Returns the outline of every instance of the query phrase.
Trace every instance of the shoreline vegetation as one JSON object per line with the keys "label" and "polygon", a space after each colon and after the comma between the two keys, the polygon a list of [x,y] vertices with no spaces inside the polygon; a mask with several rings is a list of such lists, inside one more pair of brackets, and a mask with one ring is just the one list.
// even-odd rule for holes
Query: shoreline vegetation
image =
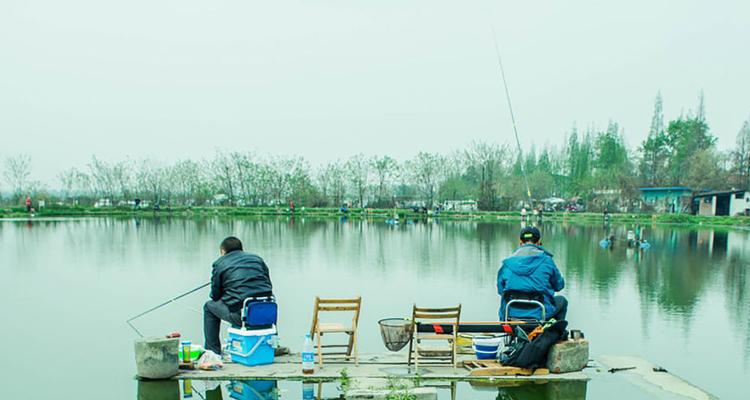
{"label": "shoreline vegetation", "polygon": [[[344,212],[337,208],[317,208],[301,207],[292,212],[286,207],[232,207],[226,206],[178,207],[166,208],[156,211],[149,208],[135,210],[131,207],[115,207],[97,208],[90,206],[51,206],[35,212],[33,218],[66,217],[144,217],[167,216],[189,218],[222,217],[291,217],[328,219],[345,217],[353,219],[392,220],[398,215],[398,221],[416,220],[428,218],[447,221],[476,221],[481,222],[504,221],[521,221],[521,213],[514,211],[442,211],[438,213],[415,211],[410,209],[376,208],[353,208]],[[750,216],[701,216],[685,214],[610,213],[610,223],[617,224],[637,223],[644,224],[670,224],[746,228],[750,227]],[[603,213],[544,212],[543,222],[604,223]],[[0,207],[0,220],[9,219],[30,218],[24,207]],[[538,221],[535,216],[529,215],[529,221]]]}
{"label": "shoreline vegetation", "polygon": [[[732,150],[719,150],[716,145],[718,138],[709,130],[702,93],[695,112],[683,113],[667,122],[662,109],[662,97],[657,93],[651,127],[646,138],[634,148],[628,144],[622,127],[613,119],[600,128],[593,125],[579,131],[575,124],[556,142],[522,151],[507,143],[481,141],[454,147],[448,152],[419,151],[409,159],[398,160],[386,154],[347,154],[336,152],[338,158],[313,164],[302,155],[273,155],[241,149],[239,142],[233,151],[216,150],[215,154],[199,159],[162,160],[153,158],[106,160],[92,155],[87,165],[60,167],[52,187],[34,179],[31,155],[17,154],[0,161],[0,204],[23,205],[28,200],[36,209],[41,204],[105,206],[158,204],[162,207],[194,206],[231,207],[292,205],[316,208],[316,213],[328,215],[342,205],[382,208],[443,205],[450,210],[448,203],[473,202],[482,213],[479,218],[489,219],[514,215],[502,211],[538,208],[542,204],[595,212],[604,210],[650,214],[678,207],[686,213],[692,206],[680,201],[677,205],[671,196],[645,201],[641,188],[680,187],[695,195],[702,192],[750,189],[750,117],[743,122]],[[233,215],[280,214],[274,209],[242,209],[221,209],[223,213]],[[699,223],[704,221],[683,216],[658,216],[657,221]],[[737,220],[729,219],[722,225],[733,225]],[[190,212],[205,212],[194,207]]]}

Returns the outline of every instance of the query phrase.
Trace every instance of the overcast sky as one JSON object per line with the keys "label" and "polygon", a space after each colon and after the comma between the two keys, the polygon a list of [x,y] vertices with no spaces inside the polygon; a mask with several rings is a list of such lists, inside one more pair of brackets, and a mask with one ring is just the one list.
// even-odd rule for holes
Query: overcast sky
{"label": "overcast sky", "polygon": [[637,0],[614,2],[596,1],[317,1],[181,0],[177,1],[31,0],[0,0],[0,157],[25,152],[33,157],[35,179],[51,182],[62,167],[84,166],[92,154],[111,160],[151,156],[166,160],[210,157],[217,148],[256,151],[261,154],[301,154],[314,164],[359,153],[388,154],[403,160],[421,150],[447,153],[477,140],[512,142],[512,130],[493,46],[491,25],[497,32],[523,145],[558,144],[571,125],[604,127],[610,118],[620,122],[630,147],[634,149],[647,133],[657,91],[662,91],[666,119],[696,107],[698,92],[705,90],[707,119],[723,150],[730,147],[743,121],[750,116],[750,1],[678,1]]}

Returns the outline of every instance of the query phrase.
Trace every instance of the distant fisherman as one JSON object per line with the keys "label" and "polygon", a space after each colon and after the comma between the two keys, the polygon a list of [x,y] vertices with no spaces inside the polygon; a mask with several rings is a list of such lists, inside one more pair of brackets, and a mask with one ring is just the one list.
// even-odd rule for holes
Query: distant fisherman
{"label": "distant fisherman", "polygon": [[[554,294],[564,288],[565,282],[550,253],[545,250],[542,246],[540,230],[535,227],[526,227],[521,230],[520,237],[520,247],[509,257],[504,259],[497,275],[497,284],[498,292],[501,296],[501,305],[499,313],[500,320],[505,319],[505,312],[508,302],[514,299],[527,300],[536,300],[544,305],[546,319],[554,318],[558,320],[565,320],[567,312],[568,304],[567,298]],[[537,307],[516,306],[512,305],[508,313],[510,318],[542,320],[541,309]]]}
{"label": "distant fisherman", "polygon": [[221,355],[221,346],[219,336],[221,319],[235,326],[241,326],[241,310],[244,300],[250,297],[259,297],[272,296],[272,286],[268,268],[262,258],[256,255],[244,252],[241,241],[237,238],[229,236],[222,241],[220,247],[221,256],[213,264],[211,283],[211,299],[204,304],[204,324],[205,348]]}

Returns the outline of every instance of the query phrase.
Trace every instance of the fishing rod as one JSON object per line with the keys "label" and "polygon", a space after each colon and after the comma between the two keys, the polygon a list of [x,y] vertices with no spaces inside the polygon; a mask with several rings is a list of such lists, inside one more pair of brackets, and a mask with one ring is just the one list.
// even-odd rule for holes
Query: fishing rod
{"label": "fishing rod", "polygon": [[[522,151],[512,105],[511,99],[507,82],[505,75],[496,34],[493,26],[491,26],[493,40],[500,72],[504,87],[510,114],[519,156],[522,155]],[[526,188],[527,199],[531,207],[531,192],[523,160],[522,158],[520,161],[520,166]]]}
{"label": "fishing rod", "polygon": [[143,336],[140,331],[138,331],[132,323],[132,321],[173,302],[206,287],[212,283],[208,282],[189,291],[175,297],[158,305],[147,310],[127,320],[126,322],[140,337],[144,337]]}

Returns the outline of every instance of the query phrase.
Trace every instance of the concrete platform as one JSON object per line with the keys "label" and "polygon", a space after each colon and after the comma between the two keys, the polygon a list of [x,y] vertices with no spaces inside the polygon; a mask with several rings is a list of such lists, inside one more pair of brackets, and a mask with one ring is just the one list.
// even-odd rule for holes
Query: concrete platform
{"label": "concrete platform", "polygon": [[[617,356],[602,356],[598,359],[602,367],[590,372],[595,373],[614,373],[631,384],[642,389],[646,392],[651,393],[660,398],[672,398],[698,400],[710,400],[718,398],[694,385],[643,359],[637,357]],[[595,379],[596,375],[591,376]],[[608,372],[613,370],[617,372]]]}
{"label": "concrete platform", "polygon": [[[352,362],[330,362],[321,367],[317,366],[314,375],[302,375],[299,354],[277,357],[272,365],[252,367],[231,363],[216,371],[182,371],[171,380],[224,381],[263,380],[319,382],[330,382],[345,379],[352,389],[367,388],[364,394],[353,389],[352,394],[373,398],[371,391],[382,391],[375,382],[388,382],[394,379],[413,382],[416,386],[429,386],[431,382],[468,382],[474,387],[495,387],[548,386],[553,390],[561,385],[576,385],[581,387],[583,395],[577,392],[571,399],[585,399],[586,385],[596,381],[607,386],[622,387],[627,386],[639,394],[655,398],[691,400],[712,400],[716,397],[647,361],[637,357],[617,356],[603,356],[591,361],[583,371],[569,373],[525,376],[470,376],[467,368],[444,366],[420,366],[419,374],[415,374],[414,367],[407,368],[405,354],[396,353],[376,355],[361,355],[359,367]],[[425,393],[426,398],[434,398],[433,392]]]}
{"label": "concrete platform", "polygon": [[216,371],[183,371],[172,379],[223,380],[241,380],[264,379],[287,380],[326,381],[340,379],[344,370],[346,375],[351,379],[383,379],[396,376],[401,376],[407,378],[419,376],[419,379],[432,380],[491,381],[498,379],[517,381],[529,381],[540,382],[570,380],[583,381],[590,379],[585,373],[581,372],[535,376],[513,376],[479,377],[469,376],[469,370],[460,366],[456,368],[444,365],[420,365],[418,375],[414,370],[414,366],[407,370],[406,355],[397,354],[367,355],[361,355],[358,367],[352,362],[329,362],[320,367],[316,363],[316,372],[312,375],[306,375],[302,374],[299,354],[277,357],[273,364],[253,367],[248,367],[233,363],[225,364],[224,368]]}

